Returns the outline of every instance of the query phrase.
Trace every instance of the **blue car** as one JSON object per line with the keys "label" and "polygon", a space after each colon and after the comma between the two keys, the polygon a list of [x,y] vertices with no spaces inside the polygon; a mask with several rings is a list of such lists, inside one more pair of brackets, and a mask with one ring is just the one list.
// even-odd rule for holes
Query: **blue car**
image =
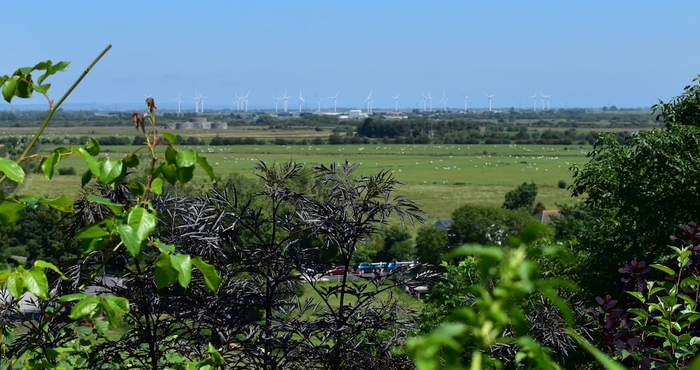
{"label": "blue car", "polygon": [[361,262],[358,266],[356,271],[360,274],[373,273],[378,272],[376,273],[381,272],[381,268],[382,267],[377,264],[372,264],[368,262]]}

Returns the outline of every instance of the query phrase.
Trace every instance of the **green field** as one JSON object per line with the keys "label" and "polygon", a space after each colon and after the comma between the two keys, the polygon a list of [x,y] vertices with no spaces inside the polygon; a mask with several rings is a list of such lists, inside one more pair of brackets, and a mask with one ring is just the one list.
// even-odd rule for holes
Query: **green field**
{"label": "green field", "polygon": [[[309,166],[347,161],[361,164],[357,173],[364,175],[374,174],[385,169],[391,171],[396,178],[403,183],[396,193],[415,200],[428,214],[430,220],[449,216],[454,209],[466,203],[499,206],[503,203],[505,193],[523,182],[534,182],[539,186],[538,202],[542,202],[549,209],[556,208],[556,203],[570,203],[575,202],[567,190],[558,188],[558,180],[564,180],[568,186],[571,182],[570,165],[585,163],[589,146],[493,145],[440,145],[362,144],[356,145],[282,146],[268,145],[211,146],[181,147],[192,149],[205,156],[218,174],[238,173],[252,177],[252,168],[258,159],[268,163],[294,161]],[[30,175],[17,192],[56,196],[60,194],[72,195],[77,192],[80,184],[79,176],[57,176],[50,182],[39,175]],[[138,148],[135,146],[103,146],[101,155],[120,158]],[[80,175],[88,168],[79,156],[72,156],[62,161],[57,167],[74,167]],[[205,173],[200,170],[195,173],[195,180],[205,182]],[[55,146],[45,145],[41,150],[46,153]]]}

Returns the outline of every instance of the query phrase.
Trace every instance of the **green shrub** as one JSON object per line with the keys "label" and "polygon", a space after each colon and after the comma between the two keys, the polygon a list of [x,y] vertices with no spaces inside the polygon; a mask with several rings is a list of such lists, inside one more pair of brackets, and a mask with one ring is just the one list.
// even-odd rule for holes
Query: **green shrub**
{"label": "green shrub", "polygon": [[567,185],[565,181],[563,180],[559,180],[557,184],[558,188],[563,189],[565,189]]}
{"label": "green shrub", "polygon": [[63,176],[70,175],[76,175],[77,173],[74,167],[64,167],[58,169],[58,174]]}

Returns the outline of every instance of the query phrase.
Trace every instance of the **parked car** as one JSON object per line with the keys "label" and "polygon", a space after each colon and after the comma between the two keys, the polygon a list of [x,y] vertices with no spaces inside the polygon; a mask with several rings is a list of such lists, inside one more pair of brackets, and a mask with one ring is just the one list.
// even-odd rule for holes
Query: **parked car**
{"label": "parked car", "polygon": [[381,272],[381,265],[379,264],[374,264],[367,262],[360,262],[357,268],[357,273],[360,274],[377,273]]}
{"label": "parked car", "polygon": [[329,275],[341,275],[347,272],[351,272],[351,270],[346,268],[345,266],[337,266],[331,269],[326,272]]}

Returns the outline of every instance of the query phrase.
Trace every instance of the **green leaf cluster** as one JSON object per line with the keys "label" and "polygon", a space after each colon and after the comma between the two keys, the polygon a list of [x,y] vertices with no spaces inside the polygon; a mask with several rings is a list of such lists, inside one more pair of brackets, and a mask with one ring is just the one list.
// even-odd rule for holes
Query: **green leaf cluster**
{"label": "green leaf cluster", "polygon": [[0,285],[4,285],[7,290],[15,300],[19,300],[26,291],[41,299],[49,299],[48,285],[48,281],[45,273],[45,269],[50,269],[58,273],[61,277],[66,278],[54,264],[45,261],[37,260],[30,269],[26,269],[22,266],[18,266],[10,270],[0,271]]}
{"label": "green leaf cluster", "polygon": [[[32,67],[24,67],[17,69],[11,76],[5,75],[0,78],[0,86],[2,86],[2,93],[4,100],[10,103],[14,97],[23,98],[31,98],[34,91],[46,95],[51,85],[47,83],[43,83],[46,78],[58,72],[62,72],[66,70],[70,63],[63,61],[53,64],[52,61],[49,60],[39,63]],[[35,83],[31,74],[36,71],[45,71],[39,77]]]}
{"label": "green leaf cluster", "polygon": [[199,257],[191,258],[189,255],[173,253],[175,247],[169,248],[163,248],[161,245],[161,253],[156,261],[155,281],[158,288],[162,288],[170,285],[176,282],[186,289],[189,285],[191,278],[192,266],[196,267],[202,275],[205,286],[213,293],[217,292],[221,279],[212,265],[206,263]]}

